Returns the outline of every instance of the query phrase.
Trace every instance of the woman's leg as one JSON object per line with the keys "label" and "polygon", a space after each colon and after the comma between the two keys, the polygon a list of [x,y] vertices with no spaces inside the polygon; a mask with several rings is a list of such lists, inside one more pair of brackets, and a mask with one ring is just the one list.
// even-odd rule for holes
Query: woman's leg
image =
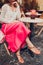
{"label": "woman's leg", "polygon": [[36,54],[40,54],[40,50],[37,49],[32,43],[27,36],[26,41],[27,45],[30,50]]}
{"label": "woman's leg", "polygon": [[19,49],[16,53],[16,55],[20,63],[24,63],[24,59],[22,58],[20,54],[20,50]]}

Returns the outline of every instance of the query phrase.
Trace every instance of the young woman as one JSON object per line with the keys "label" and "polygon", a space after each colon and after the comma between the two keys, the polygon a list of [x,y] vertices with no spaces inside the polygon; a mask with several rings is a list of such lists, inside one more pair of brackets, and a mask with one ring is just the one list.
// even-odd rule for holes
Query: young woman
{"label": "young woman", "polygon": [[31,31],[25,27],[24,23],[18,21],[18,20],[21,16],[20,8],[17,2],[18,1],[12,0],[7,0],[8,2],[7,3],[3,5],[1,13],[1,19],[0,17],[1,22],[3,22],[2,26],[2,30],[5,35],[5,38],[8,44],[8,49],[12,51],[13,52],[15,52],[17,57],[19,61],[19,62],[24,63],[24,61],[20,54],[20,49],[24,47],[25,46],[25,42],[24,44],[25,40],[27,44],[29,49],[36,54],[40,54],[40,52],[31,42],[28,37],[28,34],[29,36]]}

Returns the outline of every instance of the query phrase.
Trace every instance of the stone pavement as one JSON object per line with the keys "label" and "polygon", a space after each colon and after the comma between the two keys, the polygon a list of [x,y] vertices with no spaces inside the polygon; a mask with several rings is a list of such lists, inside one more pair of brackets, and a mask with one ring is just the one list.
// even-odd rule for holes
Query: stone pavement
{"label": "stone pavement", "polygon": [[39,50],[40,48],[41,54],[39,55],[35,55],[34,53],[34,57],[31,56],[28,49],[26,49],[21,51],[21,55],[22,55],[25,61],[25,63],[23,64],[19,63],[17,59],[15,54],[13,53],[11,53],[11,56],[8,56],[4,47],[2,43],[2,45],[0,45],[0,65],[43,65],[43,31],[42,34],[38,37],[33,37],[32,40],[33,44],[37,47],[38,47]]}

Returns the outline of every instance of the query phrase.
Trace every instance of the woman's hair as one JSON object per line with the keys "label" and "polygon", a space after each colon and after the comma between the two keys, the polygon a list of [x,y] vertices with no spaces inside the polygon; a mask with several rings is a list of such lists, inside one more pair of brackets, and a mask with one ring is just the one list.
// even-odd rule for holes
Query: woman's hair
{"label": "woman's hair", "polygon": [[5,3],[9,3],[9,0],[5,0]]}
{"label": "woman's hair", "polygon": [[[5,0],[5,3],[9,3],[9,0]],[[16,1],[18,0],[14,0]]]}

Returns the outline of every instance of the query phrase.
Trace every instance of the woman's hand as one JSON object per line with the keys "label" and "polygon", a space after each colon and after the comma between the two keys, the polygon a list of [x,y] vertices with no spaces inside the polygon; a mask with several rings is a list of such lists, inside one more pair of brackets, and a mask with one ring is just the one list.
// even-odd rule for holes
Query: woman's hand
{"label": "woman's hand", "polygon": [[20,5],[16,2],[11,3],[16,7],[18,7]]}
{"label": "woman's hand", "polygon": [[10,22],[13,23],[20,22],[17,20],[12,21],[14,22]]}

